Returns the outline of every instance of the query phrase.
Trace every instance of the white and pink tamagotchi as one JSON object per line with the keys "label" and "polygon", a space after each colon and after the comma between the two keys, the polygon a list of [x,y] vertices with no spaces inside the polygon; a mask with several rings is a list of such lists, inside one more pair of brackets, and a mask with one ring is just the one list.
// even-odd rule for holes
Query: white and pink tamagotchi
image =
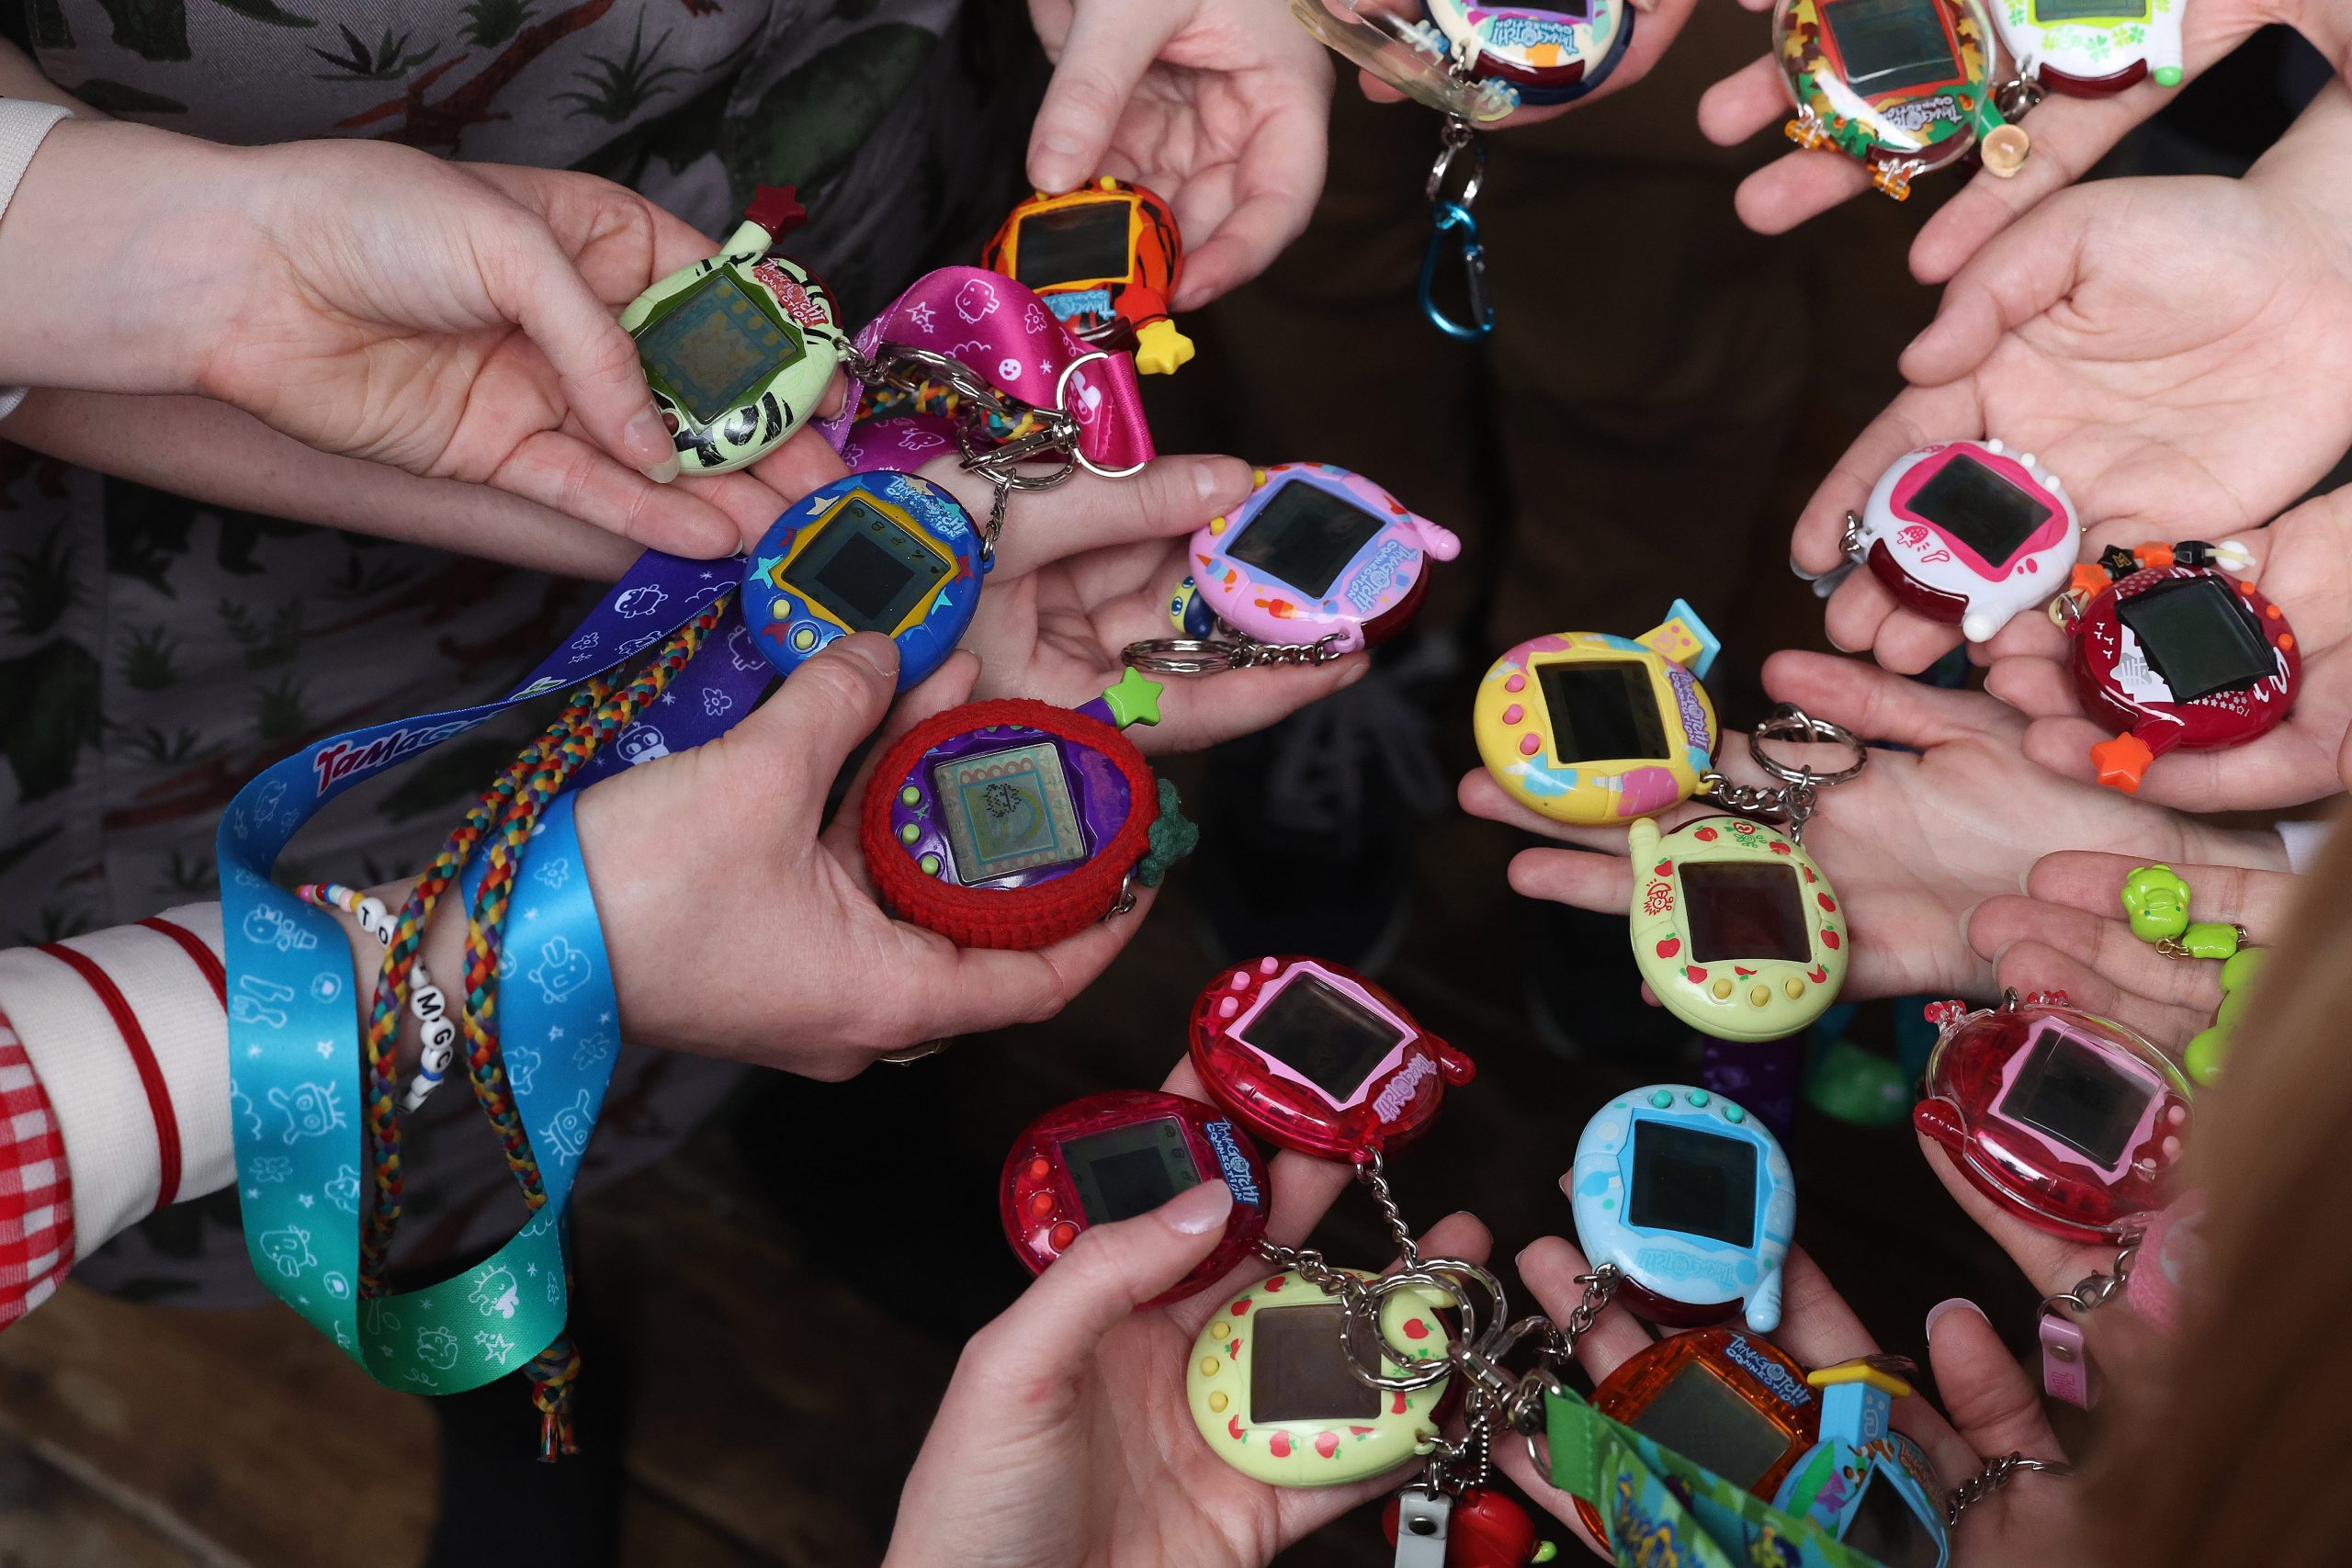
{"label": "white and pink tamagotchi", "polygon": [[2057,478],[2037,465],[2031,454],[2010,455],[1999,440],[1962,440],[1926,446],[1899,458],[1879,479],[1860,519],[1849,514],[1846,544],[1849,555],[1861,562],[1907,607],[1929,619],[1957,624],[1971,641],[1987,641],[2015,615],[2046,603],[2065,589],[2080,547],[2080,527]]}
{"label": "white and pink tamagotchi", "polygon": [[1291,463],[1260,470],[1252,496],[1228,515],[1213,519],[1192,536],[1193,577],[1200,599],[1216,616],[1249,637],[1269,645],[1329,645],[1335,656],[1377,645],[1408,624],[1424,598],[1429,563],[1453,559],[1461,548],[1454,534],[1410,511],[1385,490],[1354,473],[1326,464]]}

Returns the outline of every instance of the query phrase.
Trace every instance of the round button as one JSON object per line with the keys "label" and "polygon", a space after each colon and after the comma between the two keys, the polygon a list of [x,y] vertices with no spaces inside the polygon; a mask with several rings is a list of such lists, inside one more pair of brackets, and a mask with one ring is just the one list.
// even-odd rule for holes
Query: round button
{"label": "round button", "polygon": [[1712,1097],[1709,1092],[1703,1089],[1693,1089],[1686,1097],[1689,1103],[1694,1107],[1703,1108],[1711,1102]]}
{"label": "round button", "polygon": [[911,845],[921,837],[921,830],[918,824],[910,822],[902,825],[899,830],[899,835],[903,842]]}
{"label": "round button", "polygon": [[1227,1394],[1222,1391],[1213,1391],[1208,1396],[1206,1403],[1212,1413],[1222,1413],[1227,1408],[1229,1402]]}
{"label": "round button", "polygon": [[899,793],[899,801],[910,807],[919,805],[922,797],[920,790],[916,786],[907,785]]}
{"label": "round button", "polygon": [[1791,977],[1784,984],[1784,992],[1792,1000],[1801,999],[1804,993],[1804,982],[1800,977]]}
{"label": "round button", "polygon": [[1729,998],[1733,990],[1733,982],[1728,978],[1723,978],[1713,981],[1710,988],[1713,995],[1719,999]]}
{"label": "round button", "polygon": [[1055,1207],[1055,1199],[1050,1191],[1039,1191],[1030,1196],[1028,1205],[1032,1213],[1040,1218],[1051,1215]]}
{"label": "round button", "polygon": [[1068,1248],[1076,1239],[1077,1228],[1066,1221],[1056,1224],[1049,1234],[1050,1243],[1057,1252]]}
{"label": "round button", "polygon": [[1672,1095],[1668,1091],[1661,1089],[1653,1093],[1650,1097],[1650,1101],[1654,1107],[1660,1109],[1669,1108],[1672,1103]]}
{"label": "round button", "polygon": [[1052,1173],[1052,1164],[1043,1156],[1032,1158],[1027,1168],[1027,1177],[1033,1182],[1040,1182],[1049,1179]]}
{"label": "round button", "polygon": [[1227,526],[1227,520],[1221,515],[1211,519],[1207,525],[1208,531],[1215,536],[1222,535]]}
{"label": "round button", "polygon": [[1261,960],[1259,966],[1261,973],[1270,976],[1277,973],[1280,967],[1280,959],[1270,956]]}
{"label": "round button", "polygon": [[933,853],[926,853],[917,862],[922,874],[935,875],[939,874],[943,863],[940,857]]}
{"label": "round button", "polygon": [[1759,984],[1752,987],[1747,998],[1751,1005],[1760,1007],[1765,1005],[1770,1000],[1770,988],[1765,985]]}
{"label": "round button", "polygon": [[1199,1364],[1199,1371],[1203,1377],[1211,1377],[1216,1375],[1221,1369],[1222,1364],[1216,1357],[1204,1357]]}
{"label": "round button", "polygon": [[1212,1324],[1210,1330],[1211,1337],[1221,1341],[1228,1338],[1232,1331],[1230,1322],[1220,1320]]}
{"label": "round button", "polygon": [[1726,1121],[1735,1124],[1744,1122],[1747,1114],[1742,1106],[1733,1102],[1725,1102],[1723,1109],[1723,1113]]}

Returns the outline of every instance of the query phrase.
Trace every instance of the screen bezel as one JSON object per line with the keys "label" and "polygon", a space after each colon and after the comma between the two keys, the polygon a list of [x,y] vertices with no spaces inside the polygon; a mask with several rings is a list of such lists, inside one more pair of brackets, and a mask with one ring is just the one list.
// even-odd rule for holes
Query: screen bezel
{"label": "screen bezel", "polygon": [[[1652,1111],[1634,1114],[1619,1160],[1623,1198],[1621,1222],[1627,1231],[1645,1235],[1677,1238],[1697,1248],[1724,1250],[1753,1255],[1761,1251],[1771,1190],[1769,1164],[1763,1145],[1710,1116],[1661,1114]],[[1637,1177],[1643,1127],[1652,1126],[1713,1138],[1741,1146],[1748,1155],[1751,1197],[1747,1242],[1737,1242],[1699,1232],[1635,1222],[1634,1215],[1636,1190],[1645,1185]]]}
{"label": "screen bezel", "polygon": [[[1526,669],[1544,718],[1544,756],[1552,767],[1562,770],[1592,769],[1605,773],[1636,767],[1674,765],[1677,738],[1683,733],[1681,708],[1658,666],[1664,661],[1656,654],[1637,654],[1613,649],[1595,651],[1589,658],[1583,652],[1530,660]],[[1566,667],[1586,670],[1611,663],[1641,667],[1662,742],[1657,753],[1569,761],[1562,760],[1546,678],[1547,672]]]}
{"label": "screen bezel", "polygon": [[[733,269],[721,267],[711,272],[662,302],[661,307],[631,335],[639,344],[639,360],[648,380],[673,404],[679,416],[698,430],[707,430],[743,408],[755,406],[762,389],[808,357],[808,344],[801,330],[776,310],[765,288],[737,276]],[[735,400],[706,419],[664,372],[647,359],[640,345],[644,337],[655,333],[694,299],[717,287],[720,279],[731,285],[749,299],[754,310],[783,334],[787,352],[774,362],[772,367],[744,388]]]}
{"label": "screen bezel", "polygon": [[[2049,547],[2054,541],[2041,536],[2063,527],[2067,514],[2064,503],[2020,465],[1958,444],[1914,465],[1903,477],[1889,499],[1888,509],[1899,524],[1916,524],[1930,529],[1939,541],[1973,568],[1973,574],[1996,582],[2006,577],[2023,558]],[[1918,496],[1962,461],[1971,462],[1996,481],[2016,490],[2044,510],[2044,516],[2022,536],[2018,545],[2000,561],[1992,560],[1945,524],[1917,510]],[[2003,471],[2003,462],[2018,468],[2021,477]]]}
{"label": "screen bezel", "polygon": [[[2172,704],[2185,706],[2224,693],[2246,691],[2280,674],[2278,651],[2240,593],[2231,589],[2222,577],[2199,572],[2186,576],[2168,576],[2127,597],[2117,595],[2113,613],[2120,627],[2130,630],[2143,656],[2165,683]],[[2268,662],[2259,673],[2204,688],[2190,695],[2183,695],[2162,658],[2143,630],[2125,617],[2127,608],[2154,599],[2193,596],[2211,601],[2217,598],[2240,630],[2247,632]]]}
{"label": "screen bezel", "polygon": [[[1066,290],[1106,287],[1134,277],[1140,231],[1138,220],[1139,200],[1134,195],[1122,193],[1086,193],[1079,197],[1034,207],[1019,214],[1013,220],[1011,247],[1012,279],[1035,290]],[[1114,207],[1123,208],[1125,222],[1125,269],[1119,273],[1035,282],[1022,278],[1022,231],[1028,221],[1069,211]]]}
{"label": "screen bezel", "polygon": [[1784,1466],[1804,1439],[1791,1436],[1783,1421],[1775,1419],[1773,1411],[1748,1395],[1738,1380],[1747,1376],[1744,1371],[1715,1353],[1694,1355],[1666,1373],[1645,1393],[1638,1404],[1613,1418],[1668,1450],[1689,1459],[1691,1455],[1643,1427],[1643,1419],[1665,1394],[1696,1374],[1710,1379],[1723,1397],[1737,1404],[1762,1427],[1780,1438],[1781,1450],[1747,1481],[1734,1483],[1746,1491]]}
{"label": "screen bezel", "polygon": [[[1238,527],[1228,526],[1216,543],[1216,553],[1257,580],[1287,587],[1309,604],[1318,604],[1340,595],[1356,562],[1374,550],[1401,519],[1395,515],[1384,516],[1372,505],[1342,486],[1323,483],[1308,473],[1283,474],[1252,497]],[[1262,517],[1293,485],[1320,492],[1329,501],[1357,514],[1375,520],[1377,525],[1350,552],[1320,588],[1311,588],[1264,565],[1234,553],[1234,545],[1250,537]]]}
{"label": "screen bezel", "polygon": [[857,531],[855,525],[840,523],[854,502],[863,502],[920,544],[944,569],[885,634],[895,638],[922,621],[931,604],[958,577],[956,558],[908,508],[863,488],[854,488],[831,500],[825,510],[800,530],[787,557],[775,568],[770,581],[781,592],[788,592],[812,615],[846,632],[854,631],[829,603],[811,593],[798,573],[804,560],[836,525]]}
{"label": "screen bezel", "polygon": [[1079,1178],[1078,1164],[1069,1150],[1094,1139],[1127,1133],[1163,1121],[1173,1124],[1177,1134],[1174,1143],[1193,1168],[1193,1179],[1191,1184],[1175,1188],[1169,1199],[1211,1179],[1225,1180],[1222,1167],[1212,1151],[1204,1152],[1196,1128],[1182,1115],[1170,1110],[1146,1109],[1126,1119],[1106,1124],[1089,1125],[1082,1131],[1049,1134],[1042,1142],[1051,1145],[1050,1159],[1059,1179],[1066,1188],[1069,1209],[1081,1218],[1080,1229],[1118,1221],[1097,1220],[1086,1209],[1085,1190]]}
{"label": "screen bezel", "polygon": [[1816,10],[1822,49],[1836,63],[1839,79],[1864,101],[1875,103],[1882,99],[1902,100],[1932,95],[1963,85],[1967,79],[1967,67],[1962,48],[1944,6],[1928,1],[1946,39],[1953,74],[1935,80],[1894,87],[1866,88],[1849,73],[1830,17],[1835,6],[1852,0],[1817,0]]}
{"label": "screen bezel", "polygon": [[[1986,1108],[1986,1115],[1999,1125],[2033,1139],[2045,1151],[2070,1165],[2098,1171],[2106,1181],[2116,1181],[2132,1168],[2138,1150],[2147,1144],[2170,1091],[2167,1086],[2142,1064],[2124,1055],[2103,1049],[2104,1043],[2052,1021],[2038,1021],[2010,1054]],[[2140,1114],[2115,1161],[2102,1165],[2077,1146],[2036,1123],[2020,1119],[2003,1109],[2044,1034],[2053,1034],[2095,1053],[2125,1077],[2137,1080],[2144,1091]]]}
{"label": "screen bezel", "polygon": [[[1226,1042],[1243,1050],[1269,1074],[1305,1091],[1329,1111],[1343,1112],[1363,1103],[1388,1077],[1396,1071],[1425,1037],[1416,1025],[1353,982],[1310,960],[1290,964],[1259,986],[1250,1003],[1235,1018],[1220,1021],[1219,1033]],[[1246,1037],[1249,1027],[1273,998],[1301,973],[1311,974],[1396,1028],[1403,1038],[1374,1065],[1350,1098],[1341,1101],[1279,1057],[1254,1044]]]}
{"label": "screen bezel", "polygon": [[[1342,1425],[1367,1426],[1390,1417],[1389,1402],[1381,1390],[1369,1383],[1360,1384],[1371,1397],[1372,1410],[1367,1414],[1261,1416],[1258,1408],[1256,1369],[1264,1362],[1267,1334],[1261,1324],[1266,1315],[1283,1313],[1313,1313],[1336,1314],[1344,1321],[1346,1307],[1337,1300],[1322,1299],[1258,1307],[1255,1315],[1261,1325],[1257,1328],[1253,1359],[1242,1372],[1241,1390],[1249,1410],[1241,1424],[1291,1431],[1303,1428],[1325,1430]],[[1347,1352],[1334,1334],[1331,1348],[1338,1354],[1342,1371],[1347,1366]]]}
{"label": "screen bezel", "polygon": [[1754,954],[1724,955],[1704,960],[1698,957],[1696,937],[1691,928],[1690,890],[1683,877],[1690,866],[1747,865],[1757,863],[1757,856],[1742,850],[1724,853],[1686,852],[1675,856],[1669,878],[1675,892],[1673,913],[1677,931],[1694,964],[1740,964],[1757,969],[1750,983],[1766,983],[1784,966],[1802,972],[1821,964],[1825,950],[1820,938],[1820,922],[1815,903],[1804,897],[1805,882],[1792,856],[1765,855],[1770,864],[1785,867],[1797,883],[1799,910],[1805,931],[1805,956],[1794,960]]}
{"label": "screen bezel", "polygon": [[2092,15],[2051,18],[2045,18],[2042,13],[2043,0],[2030,0],[2030,17],[2034,26],[2044,28],[2073,26],[2103,27],[2109,28],[2125,26],[2145,25],[2153,20],[2154,8],[2152,0],[2139,0],[2141,10],[2135,15],[2113,11]]}

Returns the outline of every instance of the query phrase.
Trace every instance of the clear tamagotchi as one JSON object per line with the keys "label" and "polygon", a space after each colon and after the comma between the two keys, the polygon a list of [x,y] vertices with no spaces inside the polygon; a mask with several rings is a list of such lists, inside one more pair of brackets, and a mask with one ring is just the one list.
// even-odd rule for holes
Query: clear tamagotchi
{"label": "clear tamagotchi", "polygon": [[2051,1233],[2082,1241],[2113,1240],[2135,1220],[2164,1207],[2189,1126],[2189,1081],[2165,1054],[2121,1024],[2066,1007],[2064,997],[2037,998],[2020,1005],[2014,991],[2000,1006],[1970,1011],[1960,1002],[1938,1002],[1927,1014],[1941,1030],[1928,1058],[1926,1098],[1911,1110],[1911,1124],[1940,1145],[1972,1184],[2004,1208]]}
{"label": "clear tamagotchi", "polygon": [[1635,1089],[1615,1098],[1588,1122],[1578,1141],[1567,1185],[1579,1247],[1593,1265],[1612,1264],[1623,1277],[1616,1298],[1641,1316],[1671,1326],[1708,1325],[1738,1314],[1757,1333],[1770,1333],[1780,1321],[1783,1265],[1793,1227],[1795,1188],[1791,1168],[1776,1138],[1742,1107],[1699,1087],[1668,1084]]}
{"label": "clear tamagotchi", "polygon": [[1472,124],[1490,123],[1510,115],[1519,106],[1519,93],[1505,82],[1453,71],[1451,40],[1427,18],[1401,17],[1376,0],[1288,0],[1293,16],[1308,31],[1340,56],[1427,107]]}
{"label": "clear tamagotchi", "polygon": [[1191,1058],[1212,1099],[1268,1142],[1320,1157],[1345,1160],[1404,1147],[1427,1128],[1449,1087],[1467,1083],[1476,1073],[1471,1060],[1442,1039],[1423,1032],[1396,1000],[1362,976],[1335,964],[1298,957],[1267,957],[1228,970],[1209,985],[1194,1003],[1190,1028]]}
{"label": "clear tamagotchi", "polygon": [[1846,940],[1838,901],[1825,874],[1804,849],[1774,829],[1740,818],[1714,817],[1692,820],[1663,835],[1649,819],[1636,820],[1628,831],[1635,882],[1629,912],[1631,942],[1638,969],[1662,1006],[1702,1032],[1720,1039],[1758,1042],[1792,1034],[1811,1025],[1835,999],[1847,969]]}
{"label": "clear tamagotchi", "polygon": [[1911,1368],[1896,1358],[1868,1358],[1810,1372],[1806,1380],[1821,1395],[1819,1442],[1789,1472],[1770,1498],[1781,1511],[1811,1519],[1832,1537],[1885,1568],[1944,1568],[1950,1554],[1943,1487],[1917,1444],[1891,1427],[1892,1402],[1915,1392],[1899,1373]]}
{"label": "clear tamagotchi", "polygon": [[1774,53],[1797,115],[1785,128],[1790,138],[1807,149],[1833,148],[1869,165],[1875,186],[1898,200],[1906,198],[1913,177],[1957,161],[1980,145],[1986,172],[2009,176],[2021,165],[2030,144],[2023,129],[2006,121],[1996,100],[1991,26],[1981,0],[1779,0],[1774,12]]}
{"label": "clear tamagotchi", "polygon": [[1660,811],[1700,792],[1719,739],[1719,728],[1702,681],[1721,645],[1685,602],[1677,600],[1666,622],[1635,639],[1594,633],[1568,633],[1532,639],[1509,650],[1490,667],[1480,685],[1472,718],[1475,735],[1486,769],[1513,799],[1553,820],[1604,826]]}
{"label": "clear tamagotchi", "polygon": [[1014,1252],[1033,1273],[1041,1272],[1069,1249],[1090,1225],[1116,1223],[1148,1212],[1205,1180],[1224,1179],[1234,1195],[1222,1242],[1182,1282],[1144,1306],[1154,1306],[1192,1294],[1222,1278],[1262,1236],[1269,1198],[1264,1168],[1253,1142],[1214,1107],[1188,1098],[1159,1092],[1114,1091],[1087,1097],[1059,1107],[1023,1130],[1008,1155],[1000,1191],[1001,1217]]}
{"label": "clear tamagotchi", "polygon": [[2038,465],[2030,454],[2011,454],[1999,440],[1963,440],[1928,446],[1899,458],[1878,480],[1860,518],[1851,520],[1846,547],[1905,606],[1928,618],[1959,626],[1970,641],[1988,640],[2015,615],[2046,603],[2064,590],[2080,547],[2080,526],[2057,479]]}
{"label": "clear tamagotchi", "polygon": [[619,323],[633,335],[656,405],[671,430],[683,472],[714,475],[741,468],[773,452],[819,411],[848,341],[836,322],[831,298],[821,283],[772,250],[805,216],[790,188],[761,187],[744,220],[718,254],[666,276],[639,295],[623,312]]}
{"label": "clear tamagotchi", "polygon": [[[1340,1485],[1381,1475],[1430,1450],[1441,1429],[1437,1414],[1448,1384],[1442,1376],[1419,1389],[1382,1389],[1360,1379],[1341,1337],[1345,1310],[1340,1299],[1288,1270],[1255,1283],[1220,1306],[1196,1338],[1186,1377],[1187,1401],[1203,1438],[1221,1460],[1261,1483],[1291,1487]],[[1422,1285],[1389,1291],[1378,1308],[1383,1373],[1395,1377],[1446,1354],[1449,1332],[1438,1314],[1452,1303],[1443,1292]],[[1347,1270],[1368,1282],[1375,1276]]]}
{"label": "clear tamagotchi", "polygon": [[743,578],[743,615],[763,656],[786,675],[834,640],[855,632],[878,632],[898,641],[901,661],[898,685],[903,690],[919,683],[937,669],[968,627],[982,584],[978,537],[971,517],[950,492],[917,476],[878,469],[849,476],[818,488],[782,513],[761,538]]}
{"label": "clear tamagotchi", "polygon": [[[1429,562],[1453,560],[1460,543],[1452,532],[1414,513],[1376,484],[1346,470],[1325,464],[1291,463],[1259,471],[1251,497],[1228,515],[1213,519],[1192,537],[1193,578],[1199,600],[1216,618],[1258,642],[1275,645],[1324,645],[1338,655],[1377,645],[1406,626],[1423,602]],[[1174,618],[1181,629],[1187,624],[1181,611]]]}
{"label": "clear tamagotchi", "polygon": [[1056,196],[1039,192],[1014,209],[982,252],[982,265],[1030,287],[1057,316],[1081,337],[1112,348],[1133,345],[1136,367],[1144,373],[1170,373],[1193,357],[1193,346],[1170,319],[1170,302],[1182,277],[1182,246],[1175,216],[1166,201],[1146,187],[1105,176],[1076,190]]}
{"label": "clear tamagotchi", "polygon": [[2183,13],[2190,0],[1996,0],[1991,7],[1994,22],[2021,76],[2049,90],[2077,96],[2105,96],[2151,78],[2163,87],[2177,86],[2183,79]]}
{"label": "clear tamagotchi", "polygon": [[1471,0],[1423,0],[1430,22],[1443,34],[1464,73],[1508,83],[1525,105],[1557,104],[1582,97],[1600,85],[1622,61],[1633,37],[1637,13],[1628,0],[1557,0],[1549,6],[1488,5]]}

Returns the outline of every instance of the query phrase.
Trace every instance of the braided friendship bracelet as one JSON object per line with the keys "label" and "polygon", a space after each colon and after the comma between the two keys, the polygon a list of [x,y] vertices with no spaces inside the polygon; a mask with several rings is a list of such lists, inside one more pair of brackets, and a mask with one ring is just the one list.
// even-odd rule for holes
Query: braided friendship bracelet
{"label": "braided friendship bracelet", "polygon": [[[420,958],[413,965],[407,1006],[422,1028],[423,1050],[418,1070],[412,1079],[402,1105],[405,1111],[415,1112],[442,1080],[453,1058],[458,1029],[447,1017],[445,993],[430,981]],[[337,908],[357,919],[363,930],[389,947],[396,928],[396,919],[381,900],[337,884],[304,884],[296,889],[298,897],[317,907]]]}

